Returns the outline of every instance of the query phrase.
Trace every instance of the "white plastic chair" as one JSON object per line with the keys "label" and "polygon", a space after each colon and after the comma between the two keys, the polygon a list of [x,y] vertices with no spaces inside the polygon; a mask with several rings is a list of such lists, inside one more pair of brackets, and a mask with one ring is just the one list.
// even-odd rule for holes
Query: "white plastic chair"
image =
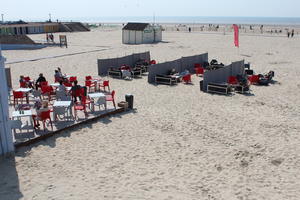
{"label": "white plastic chair", "polygon": [[[68,111],[67,108],[63,107],[53,107],[53,111],[54,119],[56,120],[57,118],[62,119],[66,118],[66,115]],[[63,118],[60,117],[63,116]]]}
{"label": "white plastic chair", "polygon": [[42,99],[41,91],[37,90],[33,90],[32,92],[32,96],[33,98],[37,98]]}
{"label": "white plastic chair", "polygon": [[[101,98],[102,97],[98,98],[97,99],[94,103],[93,106],[98,106],[100,111],[101,108],[99,107],[102,105],[104,105],[105,111],[107,109],[107,105],[105,97]],[[95,108],[92,109],[95,110]]]}

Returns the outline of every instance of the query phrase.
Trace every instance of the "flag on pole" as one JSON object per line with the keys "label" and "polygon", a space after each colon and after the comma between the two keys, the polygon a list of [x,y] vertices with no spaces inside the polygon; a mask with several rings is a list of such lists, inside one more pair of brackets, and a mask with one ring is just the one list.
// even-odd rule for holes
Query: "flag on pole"
{"label": "flag on pole", "polygon": [[235,24],[233,25],[234,33],[234,43],[236,47],[239,47],[239,27]]}

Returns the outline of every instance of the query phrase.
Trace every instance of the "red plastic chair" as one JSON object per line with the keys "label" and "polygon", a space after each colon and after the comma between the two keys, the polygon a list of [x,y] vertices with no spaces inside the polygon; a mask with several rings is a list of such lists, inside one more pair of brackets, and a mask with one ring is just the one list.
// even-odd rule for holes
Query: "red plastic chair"
{"label": "red plastic chair", "polygon": [[82,93],[82,90],[79,90],[81,95],[81,100],[80,102],[76,102],[74,105],[74,109],[75,119],[77,118],[77,111],[83,111],[85,115],[86,119],[88,115],[86,109],[86,105],[90,105],[91,102],[86,98],[87,97],[83,95],[84,93],[84,89]]}
{"label": "red plastic chair", "polygon": [[194,66],[194,68],[198,68],[202,67],[202,64],[198,63],[195,63]]}
{"label": "red plastic chair", "polygon": [[73,82],[77,80],[77,77],[75,76],[73,76],[69,78],[69,82]]}
{"label": "red plastic chair", "polygon": [[24,76],[24,80],[27,82],[29,82],[31,80],[29,76],[25,77]]}
{"label": "red plastic chair", "polygon": [[195,70],[196,76],[203,75],[204,73],[204,68],[202,67],[196,67]]}
{"label": "red plastic chair", "polygon": [[86,76],[85,79],[86,81],[91,80],[92,80],[92,77],[90,76]]}
{"label": "red plastic chair", "polygon": [[151,65],[157,64],[156,60],[151,60],[150,62],[150,66]]}
{"label": "red plastic chair", "polygon": [[68,82],[63,82],[63,85],[66,87],[72,87],[72,83]]}
{"label": "red plastic chair", "polygon": [[15,107],[16,102],[18,105],[18,100],[21,99],[21,103],[23,103],[23,99],[26,98],[25,94],[23,92],[13,91],[14,105]]}
{"label": "red plastic chair", "polygon": [[115,98],[115,91],[114,90],[110,93],[112,94],[106,95],[106,101],[112,101],[115,108],[116,108],[115,101],[114,96]]}
{"label": "red plastic chair", "polygon": [[46,80],[45,82],[41,82],[40,84],[41,88],[44,86],[48,86],[48,82]]}
{"label": "red plastic chair", "polygon": [[183,81],[187,84],[192,83],[191,78],[191,74],[186,74],[188,75],[184,75],[182,78]]}
{"label": "red plastic chair", "polygon": [[235,76],[229,76],[228,79],[227,83],[231,85],[237,85],[238,84],[238,80],[237,79]]}
{"label": "red plastic chair", "polygon": [[249,76],[248,79],[251,85],[252,84],[258,84],[259,80],[259,75],[251,75],[253,76]]}
{"label": "red plastic chair", "polygon": [[20,82],[20,88],[27,88],[27,83],[25,82]]}
{"label": "red plastic chair", "polygon": [[53,130],[53,126],[50,114],[51,110],[43,112],[42,111],[39,115],[39,120],[43,122],[44,132],[46,128],[45,124],[48,119],[51,126],[52,132]]}
{"label": "red plastic chair", "polygon": [[85,85],[89,90],[90,93],[91,91],[91,87],[93,87],[95,92],[97,89],[97,85],[93,82],[91,80],[87,80],[85,81]]}
{"label": "red plastic chair", "polygon": [[103,81],[103,84],[99,83],[99,90],[102,86],[104,90],[105,91],[107,90],[104,88],[108,87],[108,91],[110,91],[109,80],[105,80],[107,81]]}
{"label": "red plastic chair", "polygon": [[54,90],[51,86],[42,86],[41,89],[42,95],[48,95],[48,98],[50,102],[51,100],[51,95],[55,95]]}

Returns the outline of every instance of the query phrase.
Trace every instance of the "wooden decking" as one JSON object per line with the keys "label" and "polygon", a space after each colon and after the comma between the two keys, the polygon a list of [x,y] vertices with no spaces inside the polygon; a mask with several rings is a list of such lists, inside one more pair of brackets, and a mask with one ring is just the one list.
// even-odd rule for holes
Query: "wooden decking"
{"label": "wooden decking", "polygon": [[[78,117],[76,120],[74,118],[65,120],[58,119],[54,120],[51,112],[51,116],[53,127],[53,131],[50,124],[46,123],[46,128],[45,131],[41,122],[40,123],[40,129],[34,129],[32,119],[30,116],[21,118],[23,126],[21,130],[16,129],[16,131],[12,130],[14,137],[14,143],[16,148],[33,144],[40,141],[50,137],[64,132],[65,131],[96,120],[124,112],[126,110],[123,108],[119,108],[115,109],[108,101],[107,110],[102,109],[100,110],[96,107],[95,112],[87,108],[88,116],[87,118],[82,111],[77,111]],[[10,116],[15,109],[13,105],[14,104],[10,104]],[[30,101],[29,103],[32,107],[34,103]],[[74,116],[74,110],[73,113]]]}

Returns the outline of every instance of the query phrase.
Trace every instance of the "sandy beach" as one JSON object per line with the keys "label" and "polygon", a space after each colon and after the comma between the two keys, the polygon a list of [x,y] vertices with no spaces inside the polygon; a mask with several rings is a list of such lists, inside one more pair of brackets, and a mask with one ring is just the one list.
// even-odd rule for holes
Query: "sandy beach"
{"label": "sandy beach", "polygon": [[[50,47],[38,50],[2,51],[13,74],[13,86],[17,88],[19,75],[27,75],[35,79],[42,71],[46,78],[53,82],[54,69],[61,67],[64,73],[77,76],[82,85],[85,75],[97,76],[97,59],[117,57],[145,51],[151,51],[151,57],[159,62],[169,61],[185,56],[189,56],[209,52],[209,60],[215,59],[226,64],[243,59],[251,64],[256,73],[265,73],[274,70],[276,83],[269,86],[251,86],[251,95],[236,95],[230,96],[214,95],[200,92],[199,85],[200,77],[192,76],[193,85],[180,84],[175,87],[148,84],[147,77],[130,81],[109,78],[112,88],[116,90],[117,101],[124,100],[125,94],[133,94],[135,110],[98,121],[51,138],[32,146],[18,149],[14,157],[0,158],[0,200],[28,199],[35,200],[47,199],[56,200],[113,199],[142,199],[181,200],[185,199],[230,200],[298,200],[300,195],[300,160],[299,156],[300,128],[300,67],[300,39],[298,35],[293,38],[287,38],[285,34],[280,35],[260,34],[240,34],[240,49],[234,47],[232,33],[222,34],[214,32],[203,32],[169,31],[163,32],[163,43],[142,45],[122,45],[122,30],[97,28],[90,32],[76,33],[66,33],[69,43],[69,48]],[[30,35],[34,41],[45,41],[45,35]],[[53,34],[57,42],[59,34]]]}

